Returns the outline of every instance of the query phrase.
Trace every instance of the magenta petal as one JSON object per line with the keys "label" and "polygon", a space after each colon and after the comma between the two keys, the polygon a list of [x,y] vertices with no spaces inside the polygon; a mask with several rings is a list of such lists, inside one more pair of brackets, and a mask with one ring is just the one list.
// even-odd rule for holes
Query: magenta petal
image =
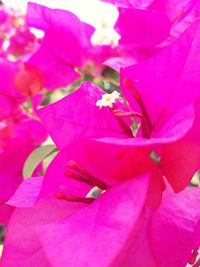
{"label": "magenta petal", "polygon": [[183,18],[188,15],[188,14],[195,5],[199,0],[184,0],[180,1],[174,0],[154,0],[150,6],[148,7],[161,13],[164,13],[169,17],[171,21],[175,22],[179,21]]}
{"label": "magenta petal", "polygon": [[15,133],[14,138],[15,136],[16,140],[20,139],[21,142],[30,146],[33,148],[39,145],[46,140],[47,136],[47,134],[46,130],[43,125],[39,120],[32,119],[27,117],[25,117],[20,123],[13,125],[13,126]]}
{"label": "magenta petal", "polygon": [[16,191],[12,197],[11,197],[7,203],[8,204],[15,207],[19,207],[24,208],[22,207],[27,207],[31,206],[37,201],[38,197],[43,181],[43,177],[42,176],[40,177],[32,177],[28,179],[23,181],[18,187]]}
{"label": "magenta petal", "polygon": [[[199,121],[200,107],[198,101],[197,101],[194,107],[191,105],[179,111],[162,127],[154,131],[152,136],[150,139],[140,138],[132,138],[108,137],[92,139],[86,142],[85,149],[87,152],[87,160],[91,163],[93,170],[99,178],[114,181],[120,181],[128,179],[142,173],[149,171],[156,171],[157,167],[161,171],[162,175],[166,176],[175,191],[180,191],[186,186],[187,186],[195,172],[198,171],[200,164],[200,157],[199,152],[200,144],[198,135],[200,131],[199,127],[200,123]],[[151,152],[155,152],[160,158],[160,160],[156,165],[150,157]],[[94,151],[98,151],[98,153],[94,155]]]}
{"label": "magenta petal", "polygon": [[119,121],[112,113],[109,108],[102,108],[101,110],[96,105],[97,100],[101,99],[101,98],[104,93],[104,91],[95,85],[88,82],[84,82],[79,89],[61,100],[39,110],[39,114],[49,133],[56,144],[59,148],[63,148],[68,144],[82,137],[89,136],[99,137],[104,136],[126,136],[127,134],[121,126]]}
{"label": "magenta petal", "polygon": [[14,210],[14,207],[12,207],[6,204],[0,204],[0,224],[7,225],[12,214]]}
{"label": "magenta petal", "polygon": [[[161,205],[159,209],[153,217],[152,223],[151,234],[153,251],[158,263],[158,266],[163,267],[180,267],[185,266],[190,258],[193,249],[197,249],[200,244],[200,237],[198,232],[195,232],[200,221],[200,215],[199,208],[198,204],[200,200],[200,188],[191,188],[193,189],[188,189],[178,194],[171,193],[171,194],[165,196]],[[196,241],[194,234],[196,233]]]}
{"label": "magenta petal", "polygon": [[57,58],[52,59],[52,55],[47,51],[51,50],[52,52],[52,49],[48,47],[44,46],[43,48],[43,46],[29,59],[28,63],[35,66],[36,67],[41,70],[44,82],[44,87],[48,89],[48,90],[52,90],[56,89],[60,87],[64,87],[70,84],[79,78],[80,78],[80,74],[73,69],[69,64],[62,61]]}
{"label": "magenta petal", "polygon": [[22,97],[16,89],[14,85],[14,78],[16,74],[17,70],[17,64],[13,62],[11,62],[3,58],[0,58],[0,96],[1,94],[3,95],[12,98],[12,100],[21,103],[19,102],[23,102],[24,98],[25,97]]}
{"label": "magenta petal", "polygon": [[111,58],[105,61],[103,64],[113,69],[118,72],[120,72],[120,69],[123,68],[133,65],[137,63],[136,59],[131,57],[113,57],[115,58]]}
{"label": "magenta petal", "polygon": [[0,101],[1,105],[0,114],[0,119],[4,119],[11,116],[12,117],[13,115],[13,117],[19,114],[20,114],[21,110],[18,103],[15,99],[8,97],[0,93]]}
{"label": "magenta petal", "polygon": [[162,51],[146,62],[129,67],[121,71],[121,86],[124,94],[134,111],[139,109],[138,105],[130,91],[131,90],[124,85],[124,79],[127,78],[132,81],[132,83],[140,94],[142,98],[153,124],[154,124],[163,116],[164,112],[170,116],[188,104],[194,101],[194,100],[199,94],[199,60],[197,51],[199,43],[200,33],[198,29],[199,23],[194,23],[176,42],[166,48],[161,50]]}
{"label": "magenta petal", "polygon": [[34,266],[47,267],[53,266],[49,262],[44,252],[40,242],[36,233],[36,229],[40,224],[44,224],[49,223],[62,218],[73,211],[80,207],[80,204],[68,203],[64,201],[53,199],[47,199],[39,202],[35,205],[29,208],[16,208],[12,215],[8,225],[7,230],[6,237],[4,245],[3,254],[1,260],[1,267],[12,267],[16,265],[16,261],[18,266],[23,267],[30,267]]}
{"label": "magenta petal", "polygon": [[[34,3],[29,2],[28,5],[27,17],[28,23],[31,27],[35,27],[44,31],[53,30],[57,29],[57,36],[65,35],[66,36],[76,37],[78,44],[73,45],[80,45],[81,42],[83,47],[87,47],[90,43],[90,39],[94,31],[93,27],[87,24],[82,22],[76,15],[66,10],[57,9],[53,9]],[[78,55],[68,55],[71,56],[76,56],[78,59]],[[67,47],[70,47],[70,45],[66,43]],[[58,40],[53,40],[56,41]]]}
{"label": "magenta petal", "polygon": [[23,146],[22,147],[20,143],[17,145],[14,146],[16,147],[8,148],[4,153],[3,151],[0,155],[0,201],[5,202],[11,197],[22,180],[22,171],[23,165],[25,161],[32,149],[32,147],[28,146],[27,147]]}
{"label": "magenta petal", "polygon": [[127,8],[119,8],[119,17],[115,26],[116,30],[118,31],[121,36],[120,44],[137,46],[138,47],[149,47],[158,44],[167,38],[169,34],[170,26],[170,22],[167,16],[158,13],[154,11],[130,8],[126,9]]}
{"label": "magenta petal", "polygon": [[101,0],[101,1],[110,3],[120,7],[126,7],[143,8],[149,6],[153,0],[142,0],[144,1],[138,0]]}
{"label": "magenta petal", "polygon": [[115,267],[121,266],[129,237],[137,233],[137,227],[141,217],[144,203],[149,181],[149,175],[145,175],[122,184],[108,191],[101,196],[92,204],[76,212],[60,222],[43,226],[39,228],[39,235],[45,251],[53,266],[58,267],[67,265],[68,266],[78,267],[82,266],[95,267],[110,266],[113,262]]}
{"label": "magenta petal", "polygon": [[[199,170],[200,164],[200,156],[199,152],[200,146],[199,136],[200,126],[200,103],[199,98],[195,103],[193,110],[185,109],[187,111],[184,117],[181,119],[187,121],[187,115],[190,123],[190,120],[192,124],[191,126],[183,137],[174,142],[168,144],[163,147],[163,153],[160,161],[159,166],[163,173],[168,179],[170,183],[176,192],[181,190],[185,188],[185,187],[190,181],[193,175]],[[174,128],[177,133],[183,132],[184,123],[181,128],[175,127]],[[173,125],[170,126],[173,127]]]}
{"label": "magenta petal", "polygon": [[57,192],[62,192],[67,195],[70,195],[80,197],[85,197],[92,187],[82,182],[79,182],[70,178],[65,174],[69,170],[66,165],[72,160],[78,163],[81,167],[87,168],[86,162],[89,166],[90,165],[87,161],[87,157],[85,151],[84,142],[80,141],[80,142],[76,141],[76,142],[69,145],[59,152],[50,164],[45,174],[42,189],[39,197],[42,197],[50,195],[54,197]]}
{"label": "magenta petal", "polygon": [[93,27],[82,22],[75,15],[68,11],[56,9],[52,9],[33,3],[29,3],[28,8],[28,14],[27,16],[29,25],[41,29],[45,31],[45,35],[40,48],[30,59],[27,63],[34,65],[43,71],[45,86],[50,90],[67,85],[76,80],[80,75],[72,69],[75,67],[80,67],[84,66],[85,58],[91,45],[90,40],[93,31]]}

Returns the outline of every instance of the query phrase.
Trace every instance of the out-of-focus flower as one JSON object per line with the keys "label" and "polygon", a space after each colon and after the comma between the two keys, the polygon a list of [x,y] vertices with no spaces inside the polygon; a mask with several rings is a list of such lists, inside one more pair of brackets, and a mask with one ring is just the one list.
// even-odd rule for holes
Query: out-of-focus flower
{"label": "out-of-focus flower", "polygon": [[90,39],[93,32],[93,27],[80,21],[75,15],[70,12],[64,10],[52,9],[32,3],[28,3],[27,20],[29,25],[38,29],[43,30],[45,34],[40,47],[27,62],[28,63],[38,68],[43,73],[44,84],[45,88],[52,90],[59,87],[63,87],[71,83],[80,77],[79,73],[74,68],[81,68],[84,64],[87,58],[88,51],[91,46]]}
{"label": "out-of-focus flower", "polygon": [[39,145],[46,139],[46,132],[44,128],[40,122],[36,120],[32,119],[25,115],[21,115],[21,117],[4,120],[1,122],[2,128],[0,131],[0,182],[1,186],[0,195],[0,223],[7,223],[8,216],[7,213],[7,209],[9,210],[11,209],[4,204],[14,193],[18,186],[21,182],[23,180],[22,175],[23,166],[29,154]]}

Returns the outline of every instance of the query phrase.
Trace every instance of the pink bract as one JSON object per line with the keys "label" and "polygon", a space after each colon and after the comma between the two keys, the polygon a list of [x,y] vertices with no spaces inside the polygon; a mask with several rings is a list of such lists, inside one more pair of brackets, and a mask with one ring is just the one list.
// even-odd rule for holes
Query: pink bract
{"label": "pink bract", "polygon": [[137,92],[138,91],[151,118],[153,126],[164,117],[167,118],[185,106],[193,102],[199,95],[199,81],[200,79],[198,70],[199,60],[198,55],[200,32],[199,22],[196,22],[173,44],[162,50],[156,55],[150,59],[142,63],[125,68],[121,70],[121,87],[126,98],[128,98],[131,106],[137,111],[138,109],[138,104],[131,93],[130,89],[127,89],[123,79],[127,78],[131,81]]}
{"label": "pink bract", "polygon": [[72,13],[64,10],[52,9],[39,5],[30,2],[28,6],[27,16],[28,24],[33,27],[43,30],[45,35],[40,48],[36,52],[30,59],[28,63],[35,66],[43,72],[44,84],[47,89],[52,90],[59,87],[63,87],[71,83],[80,77],[79,73],[74,70],[75,67],[81,67],[84,65],[88,50],[91,46],[90,39],[93,32],[93,27],[82,22]]}
{"label": "pink bract", "polygon": [[[29,194],[23,189],[27,189],[22,184],[21,189],[11,201],[12,205],[20,205],[21,208],[16,208],[9,223],[3,254],[1,261],[1,266],[11,267],[17,259],[21,266],[35,265],[41,262],[44,267],[56,266],[66,261],[75,266],[80,266],[79,262],[75,263],[75,259],[77,250],[67,258],[60,247],[68,246],[67,242],[78,249],[77,244],[85,240],[85,235],[89,235],[93,239],[98,235],[97,240],[105,230],[107,233],[107,237],[104,243],[100,243],[96,246],[92,246],[86,250],[87,254],[81,252],[81,259],[83,255],[86,258],[90,257],[90,252],[96,248],[97,253],[101,254],[101,250],[107,243],[112,242],[113,246],[109,246],[110,248],[106,256],[101,258],[101,263],[107,266],[121,249],[121,243],[125,244],[129,233],[135,228],[141,217],[149,180],[147,175],[128,182],[115,188],[111,189],[89,206],[77,203],[77,204],[51,198],[41,200],[35,205],[31,207],[27,207],[27,201],[34,199],[40,186],[41,180],[37,178],[38,179],[28,184],[36,187],[36,190],[28,190]],[[60,251],[60,257],[56,257],[51,264],[53,254],[49,256],[49,249],[46,245],[46,232],[51,229],[51,235],[49,232],[50,246],[54,233],[52,229],[58,226],[60,230],[56,239],[57,247]],[[88,225],[92,225],[95,223],[95,229],[93,226],[93,234],[90,235],[91,229]],[[72,225],[76,229],[73,236],[71,236]],[[98,223],[94,221],[98,213],[100,222]],[[45,243],[43,248],[40,239]],[[23,197],[26,209],[23,207]],[[52,222],[52,225],[43,226]],[[66,221],[69,215],[69,223]],[[43,231],[42,238],[40,231]],[[64,230],[68,231],[63,235]],[[64,219],[58,223],[59,219]],[[128,207],[129,213],[126,212]],[[26,242],[21,242],[22,239]],[[81,211],[76,212],[77,209]],[[67,235],[70,234],[71,238]],[[16,245],[16,239],[18,244]]]}
{"label": "pink bract", "polygon": [[[95,85],[89,82],[84,82],[78,90],[57,102],[47,106],[39,110],[38,113],[43,122],[52,138],[56,144],[60,148],[64,148],[68,144],[84,136],[93,136],[97,137],[108,136],[126,136],[131,134],[130,130],[128,127],[128,120],[121,123],[118,119],[114,117],[111,111],[107,109],[100,110],[96,105],[97,100],[100,99],[103,94],[103,90]],[[125,105],[118,103],[122,108],[126,108]]]}

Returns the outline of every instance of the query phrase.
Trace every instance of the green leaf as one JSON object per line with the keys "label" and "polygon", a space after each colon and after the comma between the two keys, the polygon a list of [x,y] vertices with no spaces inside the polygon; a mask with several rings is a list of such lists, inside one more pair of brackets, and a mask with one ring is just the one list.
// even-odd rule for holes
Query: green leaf
{"label": "green leaf", "polygon": [[24,179],[31,177],[34,171],[41,162],[47,157],[56,151],[57,151],[57,148],[54,146],[56,145],[44,145],[46,146],[41,146],[37,148],[33,151],[32,152],[27,159],[23,167],[23,175]]}

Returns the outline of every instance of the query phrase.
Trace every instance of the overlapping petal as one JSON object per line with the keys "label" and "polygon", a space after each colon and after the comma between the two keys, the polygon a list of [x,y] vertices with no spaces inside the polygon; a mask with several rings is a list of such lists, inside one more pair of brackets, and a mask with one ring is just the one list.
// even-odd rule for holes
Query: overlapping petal
{"label": "overlapping petal", "polygon": [[88,82],[84,82],[78,90],[59,101],[41,109],[40,109],[38,113],[52,138],[58,147],[61,148],[65,147],[69,143],[79,139],[80,138],[86,136],[93,136],[97,137],[108,136],[123,136],[125,137],[130,134],[130,130],[128,127],[128,122],[121,123],[112,113],[109,109],[104,109],[100,110],[96,105],[97,100],[101,98],[104,93],[104,91],[95,85]]}
{"label": "overlapping petal", "polygon": [[[57,267],[65,264],[76,267],[83,266],[89,266],[93,267],[110,266],[114,261],[116,266],[121,266],[123,259],[123,254],[126,249],[126,244],[128,241],[130,235],[134,236],[137,232],[137,228],[141,218],[149,181],[149,175],[145,175],[129,181],[109,190],[97,199],[96,199],[94,203],[76,212],[60,222],[47,225],[39,228],[39,234],[45,251],[53,266]],[[55,248],[53,240],[56,242],[57,246]],[[57,256],[59,252],[59,258]]]}
{"label": "overlapping petal", "polygon": [[196,22],[173,44],[162,50],[148,61],[126,68],[121,71],[121,87],[125,96],[134,110],[137,110],[138,103],[136,101],[130,91],[124,84],[124,79],[126,78],[130,79],[141,97],[151,118],[153,125],[164,115],[168,118],[175,112],[179,110],[188,104],[193,102],[199,95],[199,82],[198,61],[199,33],[199,23]]}

